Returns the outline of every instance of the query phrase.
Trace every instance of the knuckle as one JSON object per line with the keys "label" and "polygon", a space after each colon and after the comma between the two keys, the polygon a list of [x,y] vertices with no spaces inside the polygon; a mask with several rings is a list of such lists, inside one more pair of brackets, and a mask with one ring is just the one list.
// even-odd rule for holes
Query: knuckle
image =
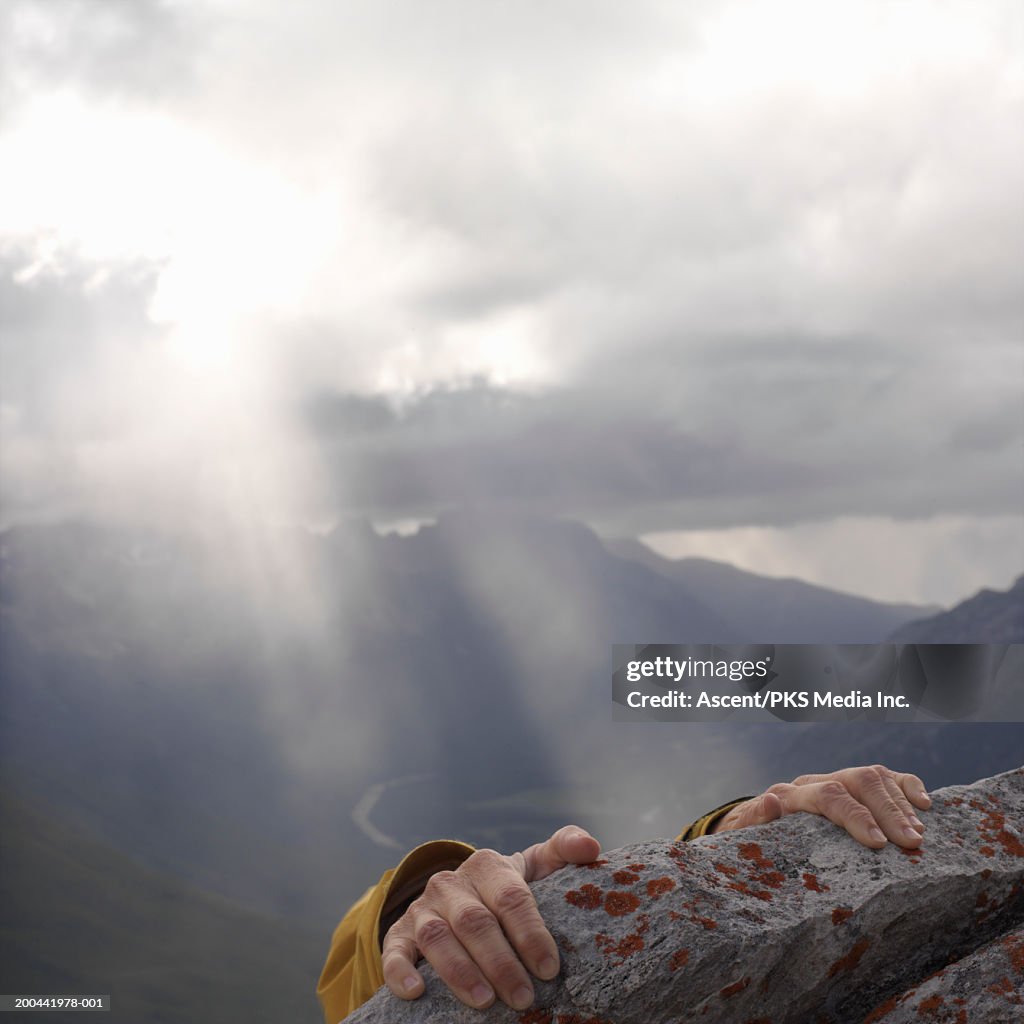
{"label": "knuckle", "polygon": [[402,944],[408,939],[408,928],[403,926],[406,919],[403,917],[388,929],[385,935],[381,946],[382,950],[382,955],[390,953],[397,953]]}
{"label": "knuckle", "polygon": [[465,863],[467,866],[471,865],[475,868],[480,868],[487,869],[499,866],[505,864],[505,858],[499,853],[493,849],[485,848],[476,851],[469,857]]}
{"label": "knuckle", "polygon": [[841,783],[836,781],[822,783],[819,792],[819,797],[822,804],[826,806],[832,806],[844,800],[849,795],[845,786]]}
{"label": "knuckle", "polygon": [[551,841],[560,841],[571,837],[578,834],[589,835],[585,829],[575,824],[567,824],[556,830],[551,837]]}
{"label": "knuckle", "polygon": [[535,903],[529,889],[524,886],[509,884],[498,889],[494,897],[494,906],[501,915],[514,915],[519,914],[531,908]]}
{"label": "knuckle", "polygon": [[847,788],[839,781],[835,780],[821,783],[820,793],[824,796],[832,798],[841,798],[848,794]]}
{"label": "knuckle", "polygon": [[430,877],[424,889],[424,896],[439,894],[448,892],[459,883],[455,872],[448,870],[444,870],[436,873]]}
{"label": "knuckle", "polygon": [[801,780],[806,777],[801,775],[793,784],[781,783],[772,784],[765,792],[776,796],[781,797],[787,794],[791,790],[792,786],[801,784]]}
{"label": "knuckle", "polygon": [[[804,785],[810,783],[810,776],[805,774],[799,776],[793,780],[792,785]],[[778,785],[784,785],[782,784],[775,784]]]}
{"label": "knuckle", "polygon": [[902,815],[902,810],[899,803],[890,794],[886,793],[885,797],[877,807],[881,812],[896,816]]}
{"label": "knuckle", "polygon": [[414,935],[416,943],[424,951],[433,949],[448,940],[451,934],[451,930],[448,924],[443,919],[436,917],[431,917],[417,924]]}
{"label": "knuckle", "polygon": [[495,921],[491,913],[482,905],[478,903],[469,903],[459,908],[452,920],[451,924],[456,934],[471,939],[480,937],[490,930],[494,926]]}

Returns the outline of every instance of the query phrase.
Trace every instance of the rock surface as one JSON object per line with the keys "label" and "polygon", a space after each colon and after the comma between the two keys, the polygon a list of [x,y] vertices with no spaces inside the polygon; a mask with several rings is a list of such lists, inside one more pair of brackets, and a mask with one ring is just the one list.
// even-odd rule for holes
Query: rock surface
{"label": "rock surface", "polygon": [[924,1021],[940,1024],[1005,1024],[1024,1020],[1024,928],[1018,928],[987,944],[974,953],[942,970],[901,995],[894,996],[878,1007],[865,1020],[865,1024],[920,1024]]}
{"label": "rock surface", "polygon": [[706,1024],[844,1024],[863,1021],[948,1020],[958,1023],[1024,1020],[1024,1008],[1013,1001],[1024,985],[1020,936],[1024,918],[1024,768],[971,785],[935,791],[923,848],[907,853],[891,845],[878,852],[862,847],[828,821],[800,814],[763,827],[727,833],[684,844],[658,839],[613,851],[594,864],[560,871],[532,887],[542,914],[560,947],[563,971],[552,983],[536,982],[537,1002],[524,1013],[497,1004],[484,1013],[461,1006],[426,966],[427,994],[414,1002],[402,1002],[383,990],[346,1020],[353,1022],[448,1024],[491,1021],[507,1024]]}

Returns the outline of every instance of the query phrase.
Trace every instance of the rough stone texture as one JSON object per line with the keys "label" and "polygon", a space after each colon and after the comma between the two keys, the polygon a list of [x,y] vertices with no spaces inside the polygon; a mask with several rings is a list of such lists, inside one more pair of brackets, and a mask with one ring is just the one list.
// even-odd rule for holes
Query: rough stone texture
{"label": "rough stone texture", "polygon": [[[1024,768],[969,786],[935,791],[924,845],[919,851],[867,850],[826,820],[799,814],[764,827],[723,834],[683,845],[660,839],[613,851],[592,865],[564,870],[533,886],[540,909],[562,952],[562,973],[551,983],[537,983],[535,1007],[521,1014],[498,1004],[484,1013],[461,1006],[426,966],[427,995],[409,1004],[382,991],[347,1020],[354,1022],[477,1024],[483,1020],[513,1024],[715,1024],[858,1024],[874,1012],[877,1020],[930,1020],[931,1009],[949,1006],[952,1021],[1024,1020],[1013,1000],[966,983],[972,958],[999,976],[990,985],[1010,984],[1013,995],[1021,988],[1020,945],[1014,945],[1024,918]],[[945,997],[930,985],[949,985],[949,1000],[920,1006],[913,987],[927,999]],[[1003,1016],[983,1016],[999,1006]],[[880,1016],[905,1010],[910,1016]]]}
{"label": "rough stone texture", "polygon": [[992,1024],[1007,1024],[1012,1021],[1024,1021],[1024,928],[1018,928],[989,943],[974,953],[942,970],[901,995],[894,996],[878,1007],[865,1020],[865,1024]]}

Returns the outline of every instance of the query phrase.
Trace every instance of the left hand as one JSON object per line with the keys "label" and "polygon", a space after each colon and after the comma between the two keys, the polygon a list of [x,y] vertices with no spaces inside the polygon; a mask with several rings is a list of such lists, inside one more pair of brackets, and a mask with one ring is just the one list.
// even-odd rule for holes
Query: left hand
{"label": "left hand", "polygon": [[763,824],[799,811],[822,815],[845,829],[856,840],[866,846],[877,849],[884,847],[889,840],[904,848],[920,847],[924,826],[913,809],[927,810],[932,804],[921,780],[913,774],[896,772],[881,765],[868,767],[854,767],[822,775],[803,775],[788,783],[776,783],[760,795],[731,809],[713,829],[714,833]]}

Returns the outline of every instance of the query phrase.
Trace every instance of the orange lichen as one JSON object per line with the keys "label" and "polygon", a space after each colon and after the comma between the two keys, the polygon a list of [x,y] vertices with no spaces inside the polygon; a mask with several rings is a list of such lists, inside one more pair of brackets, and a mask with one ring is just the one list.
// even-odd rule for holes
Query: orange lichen
{"label": "orange lichen", "polygon": [[578,890],[571,890],[565,893],[565,900],[572,905],[584,910],[593,910],[600,906],[602,902],[603,892],[600,887],[589,883],[584,885]]}
{"label": "orange lichen", "polygon": [[829,891],[830,887],[827,885],[822,886],[815,875],[809,871],[802,874],[805,888],[814,892],[821,893]]}
{"label": "orange lichen", "polygon": [[670,959],[669,964],[671,972],[677,971],[686,965],[689,959],[690,951],[687,947],[676,951]]}
{"label": "orange lichen", "polygon": [[520,1014],[518,1017],[519,1024],[553,1024],[553,1016],[551,1011],[543,1008],[532,1008]]}
{"label": "orange lichen", "polygon": [[730,883],[727,887],[745,895],[751,896],[763,901],[768,901],[772,900],[772,894],[763,890],[753,890],[744,882],[740,881]]}
{"label": "orange lichen", "polygon": [[905,995],[894,995],[878,1006],[864,1019],[863,1024],[874,1024],[886,1015],[898,1005],[907,996]]}
{"label": "orange lichen", "polygon": [[838,907],[833,909],[831,917],[833,925],[838,925],[846,921],[854,914],[852,908]]}
{"label": "orange lichen", "polygon": [[750,977],[745,977],[740,980],[720,990],[719,994],[722,999],[730,998],[742,991],[749,985],[751,981]]}
{"label": "orange lichen", "polygon": [[646,887],[648,896],[655,899],[671,891],[675,888],[675,882],[667,876],[648,880]]}
{"label": "orange lichen", "polygon": [[[995,844],[1001,846],[1007,855],[1024,858],[1024,844],[1018,836],[1008,831],[1006,827],[1005,815],[997,809],[987,808],[979,804],[977,809],[985,812],[981,822],[977,825],[977,829],[983,839],[989,844]],[[998,801],[991,797],[990,802],[998,806]],[[972,801],[971,806],[975,806],[976,801]],[[982,852],[987,848],[983,847]]]}
{"label": "orange lichen", "polygon": [[619,885],[628,885],[636,883],[639,879],[639,875],[634,872],[626,870],[615,871],[612,877],[615,883]]}
{"label": "orange lichen", "polygon": [[774,866],[772,861],[764,856],[761,846],[753,842],[748,842],[739,845],[738,850],[740,858],[753,861],[756,866],[760,868],[770,868]]}
{"label": "orange lichen", "polygon": [[846,955],[833,963],[829,969],[828,974],[830,978],[840,973],[853,970],[871,944],[870,940],[866,938],[861,938]]}
{"label": "orange lichen", "polygon": [[606,896],[604,902],[604,909],[611,916],[624,916],[634,912],[640,906],[640,900],[635,894],[621,891],[611,891]]}
{"label": "orange lichen", "polygon": [[1011,964],[1018,974],[1024,975],[1024,937],[1019,937],[1010,935],[1002,939],[1002,944],[1005,948]]}
{"label": "orange lichen", "polygon": [[642,936],[649,930],[649,918],[647,914],[641,914],[638,919],[637,928],[617,941],[605,933],[600,933],[595,936],[595,942],[606,958],[617,957],[616,965],[622,962],[626,959],[644,948],[645,944]]}

